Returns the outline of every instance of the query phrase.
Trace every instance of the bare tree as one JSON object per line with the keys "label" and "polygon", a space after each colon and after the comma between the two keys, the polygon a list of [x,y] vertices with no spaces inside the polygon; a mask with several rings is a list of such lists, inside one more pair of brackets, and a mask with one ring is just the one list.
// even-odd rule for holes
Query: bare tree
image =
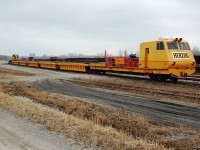
{"label": "bare tree", "polygon": [[123,50],[118,50],[118,54],[121,58],[123,55]]}
{"label": "bare tree", "polygon": [[198,46],[194,46],[192,49],[194,56],[200,56],[200,50]]}

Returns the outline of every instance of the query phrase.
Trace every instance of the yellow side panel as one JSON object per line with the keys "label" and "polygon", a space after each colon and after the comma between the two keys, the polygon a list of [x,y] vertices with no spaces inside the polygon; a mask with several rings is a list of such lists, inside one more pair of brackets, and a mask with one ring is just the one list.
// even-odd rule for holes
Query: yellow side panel
{"label": "yellow side panel", "polygon": [[88,64],[80,63],[75,63],[65,62],[62,62],[58,63],[58,64],[61,70],[68,70],[75,71],[86,72],[86,66],[88,66]]}
{"label": "yellow side panel", "polygon": [[168,56],[167,55],[166,50],[157,50],[157,42],[159,41],[154,41],[150,42],[145,42],[141,43],[140,48],[139,66],[140,68],[144,68],[159,69],[166,69],[167,67]]}
{"label": "yellow side panel", "polygon": [[44,68],[55,69],[56,69],[56,62],[52,62],[46,61],[47,62],[43,61],[45,62],[38,62],[40,63],[40,67]]}
{"label": "yellow side panel", "polygon": [[115,58],[115,65],[120,66],[120,65],[124,65],[124,58]]}
{"label": "yellow side panel", "polygon": [[19,61],[17,59],[16,61],[12,60],[12,64],[17,65],[19,65]]}
{"label": "yellow side panel", "polygon": [[39,67],[39,62],[37,61],[27,61],[27,65],[31,67]]}
{"label": "yellow side panel", "polygon": [[19,65],[23,66],[27,66],[27,62],[25,61],[19,61]]}
{"label": "yellow side panel", "polygon": [[150,69],[136,68],[138,67],[134,68],[130,68],[116,67],[109,67],[103,66],[105,67],[99,66],[92,66],[91,69],[96,70],[101,70],[115,72],[119,72],[134,73],[140,73],[147,74],[151,73],[158,74],[169,74],[169,73],[168,69]]}
{"label": "yellow side panel", "polygon": [[105,67],[105,63],[103,62],[99,63],[91,63],[88,65],[92,67],[93,65],[94,67],[97,66],[101,67]]}
{"label": "yellow side panel", "polygon": [[169,69],[169,73],[170,73],[178,77],[182,77],[184,75],[182,74],[187,74],[187,76],[191,75],[195,73],[195,68],[190,68],[184,69],[186,68],[183,69],[179,68],[181,69],[177,69],[173,68],[175,69]]}

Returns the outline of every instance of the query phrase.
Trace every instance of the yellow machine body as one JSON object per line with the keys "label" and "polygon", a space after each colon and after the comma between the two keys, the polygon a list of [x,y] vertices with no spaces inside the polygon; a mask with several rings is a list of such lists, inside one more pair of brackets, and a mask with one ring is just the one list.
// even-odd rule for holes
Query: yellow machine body
{"label": "yellow machine body", "polygon": [[[175,76],[180,77],[186,75],[190,75],[194,73],[196,64],[195,61],[192,51],[190,49],[187,41],[168,39],[162,39],[160,40],[148,42],[144,42],[140,44],[139,69],[140,68],[147,69],[148,67],[149,73],[160,74],[171,74]],[[181,45],[185,45],[185,47],[183,46]],[[165,71],[168,70],[167,72]]]}

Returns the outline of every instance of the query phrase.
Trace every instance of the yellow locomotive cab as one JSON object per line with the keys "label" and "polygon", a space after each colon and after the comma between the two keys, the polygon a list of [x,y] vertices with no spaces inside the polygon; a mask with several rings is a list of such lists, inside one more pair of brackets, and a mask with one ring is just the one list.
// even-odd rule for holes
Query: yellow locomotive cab
{"label": "yellow locomotive cab", "polygon": [[169,63],[169,72],[178,77],[184,77],[193,74],[195,71],[196,64],[192,51],[190,49],[189,44],[185,41],[180,41],[182,42],[174,43],[173,43],[176,47],[172,49],[170,49],[170,42],[167,43],[168,47],[169,55],[168,53]]}
{"label": "yellow locomotive cab", "polygon": [[177,38],[173,39],[160,39],[156,41],[146,42],[141,43],[140,48],[139,67],[142,68],[148,68],[148,73],[151,75],[158,77],[158,75],[159,75],[165,78],[173,78],[176,80],[175,78],[181,77],[185,77],[194,73],[196,64],[195,61],[192,51],[190,49],[189,45],[187,41],[183,41],[181,37],[180,39]]}

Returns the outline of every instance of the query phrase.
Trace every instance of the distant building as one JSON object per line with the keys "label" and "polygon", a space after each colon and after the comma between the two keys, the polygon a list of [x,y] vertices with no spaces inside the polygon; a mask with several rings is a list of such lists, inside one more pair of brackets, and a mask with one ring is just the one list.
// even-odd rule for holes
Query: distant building
{"label": "distant building", "polygon": [[12,58],[10,56],[2,55],[0,55],[0,60],[10,60]]}
{"label": "distant building", "polygon": [[35,53],[31,53],[30,52],[29,57],[31,57],[35,58],[36,54],[35,56]]}

